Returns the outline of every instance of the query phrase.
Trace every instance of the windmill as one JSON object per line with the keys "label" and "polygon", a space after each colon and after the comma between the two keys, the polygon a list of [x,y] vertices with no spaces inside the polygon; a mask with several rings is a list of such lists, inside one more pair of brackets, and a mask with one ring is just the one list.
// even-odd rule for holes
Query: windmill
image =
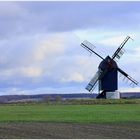
{"label": "windmill", "polygon": [[111,58],[109,55],[105,58],[104,58],[93,50],[95,47],[94,45],[89,42],[85,40],[81,45],[83,47],[87,50],[92,54],[93,53],[98,56],[98,57],[102,59],[102,60],[98,67],[98,70],[94,76],[91,80],[86,87],[86,89],[90,92],[92,92],[98,83],[99,91],[99,93],[97,97],[98,98],[107,98],[107,94],[110,93],[117,94],[118,86],[118,72],[120,73],[132,83],[132,84],[137,85],[138,85],[138,82],[121,69],[119,68],[117,64],[117,60],[119,60],[124,53],[124,49],[123,48],[126,43],[129,39],[131,39],[128,35],[118,48],[112,56]]}

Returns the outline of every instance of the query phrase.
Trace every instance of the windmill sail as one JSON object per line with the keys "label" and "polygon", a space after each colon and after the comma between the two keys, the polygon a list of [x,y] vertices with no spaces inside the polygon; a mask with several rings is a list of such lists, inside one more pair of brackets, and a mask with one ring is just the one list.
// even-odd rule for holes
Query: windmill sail
{"label": "windmill sail", "polygon": [[118,67],[118,71],[123,75],[129,80],[136,85],[138,85],[138,82],[126,73],[122,70],[119,68]]}
{"label": "windmill sail", "polygon": [[106,72],[103,72],[103,71],[99,69],[89,83],[86,87],[86,89],[90,92],[92,92],[94,88],[95,87],[98,80],[103,77]]}
{"label": "windmill sail", "polygon": [[104,60],[104,58],[94,51],[93,52],[93,48],[95,48],[95,46],[91,43],[85,40],[85,42],[84,40],[82,44],[81,42],[81,46],[91,53],[93,53],[97,55],[99,57]]}
{"label": "windmill sail", "polygon": [[123,48],[126,43],[130,38],[128,35],[126,38],[118,48],[112,56],[112,59],[117,60],[119,60],[124,53],[125,51]]}
{"label": "windmill sail", "polygon": [[82,44],[81,42],[81,46],[91,53],[92,53],[92,51],[95,47],[93,44],[86,40],[84,40]]}
{"label": "windmill sail", "polygon": [[89,92],[92,91],[93,88],[96,84],[99,78],[100,73],[99,72],[98,70],[96,73],[89,83],[86,87],[86,88]]}

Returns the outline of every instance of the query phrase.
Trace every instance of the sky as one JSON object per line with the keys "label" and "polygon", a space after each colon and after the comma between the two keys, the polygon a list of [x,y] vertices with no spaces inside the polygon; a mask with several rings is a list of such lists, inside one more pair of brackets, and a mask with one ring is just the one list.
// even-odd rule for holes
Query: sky
{"label": "sky", "polygon": [[[140,80],[140,24],[140,1],[132,2],[133,1],[124,2],[120,1],[116,2],[95,1],[85,2],[86,1],[79,2],[73,1],[69,2],[65,1],[56,1],[30,2],[26,1],[20,2],[2,2],[1,0],[0,5],[0,72],[0,95],[15,94],[33,94],[56,93],[89,93],[85,89],[86,86],[98,69],[98,66],[102,59],[93,54],[91,55],[79,45],[85,40],[87,40],[96,46],[94,50],[100,54],[104,59],[107,55],[111,56],[127,36],[130,36],[135,41],[129,40],[124,47],[125,53],[118,62],[118,66],[139,82]],[[129,85],[130,83],[125,80],[123,76],[119,77],[119,91],[140,91],[139,86],[133,87]],[[94,92],[98,92],[96,88]]]}

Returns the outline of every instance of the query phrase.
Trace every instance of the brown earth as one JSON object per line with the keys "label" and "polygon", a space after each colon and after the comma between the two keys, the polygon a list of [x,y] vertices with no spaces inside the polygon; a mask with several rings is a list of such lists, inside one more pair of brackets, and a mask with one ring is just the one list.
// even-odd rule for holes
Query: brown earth
{"label": "brown earth", "polygon": [[109,139],[113,138],[114,139],[140,139],[140,123],[134,123],[106,124],[90,124],[62,123],[58,123],[38,122],[15,122],[10,122],[8,123],[0,123],[0,138],[3,139],[15,139],[19,138],[30,139],[105,139],[103,138]]}

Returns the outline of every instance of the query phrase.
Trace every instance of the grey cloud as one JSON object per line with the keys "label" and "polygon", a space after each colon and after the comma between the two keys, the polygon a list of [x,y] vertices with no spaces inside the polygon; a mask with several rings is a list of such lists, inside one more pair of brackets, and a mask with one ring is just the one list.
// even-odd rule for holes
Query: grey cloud
{"label": "grey cloud", "polygon": [[[16,2],[12,2],[8,5],[15,5],[8,8],[11,12],[15,6],[16,7],[15,11],[7,15],[7,11],[3,12],[6,9],[0,9],[0,21],[1,19],[0,28],[0,53],[1,51],[0,60],[0,88],[11,88],[16,87],[24,90],[28,89],[41,88],[46,87],[52,89],[64,87],[69,87],[78,88],[82,85],[84,91],[84,85],[92,76],[96,70],[99,62],[97,58],[93,56],[90,61],[93,62],[85,62],[88,61],[86,54],[82,48],[80,48],[80,40],[73,35],[73,31],[76,30],[92,28],[105,28],[105,30],[113,29],[114,30],[120,30],[125,28],[128,30],[132,29],[128,27],[134,26],[135,28],[139,26],[139,8],[140,2]],[[53,56],[41,61],[37,61],[33,59],[33,52],[37,47],[39,48],[41,46],[36,46],[41,39],[45,40],[50,34],[54,34],[56,32],[61,36],[59,33],[64,32],[66,42],[65,47],[64,54],[57,54]],[[38,66],[42,68],[43,74],[38,77],[29,77],[22,74],[21,69],[29,66]],[[84,82],[80,83],[73,80],[67,82],[63,82],[62,78],[70,78],[68,77],[75,72],[80,74],[86,78]],[[36,52],[37,55],[40,52]],[[46,53],[42,54],[46,56]],[[46,52],[46,49],[43,51]],[[11,73],[11,75],[7,74]]]}
{"label": "grey cloud", "polygon": [[[140,2],[96,2],[92,1],[94,2],[32,2],[23,4],[23,7],[28,9],[29,7],[30,11],[29,14],[31,13],[37,17],[37,20],[35,19],[36,22],[38,19],[41,23],[43,28],[48,30],[51,31],[66,31],[79,29],[83,28],[106,28],[111,29],[112,27],[115,31],[115,28],[119,27],[119,28],[123,29],[131,27],[131,28],[135,29],[136,26],[140,26],[137,22],[139,21],[139,16],[140,12],[139,8]],[[138,14],[136,17],[134,16],[137,12]]]}
{"label": "grey cloud", "polygon": [[[5,36],[10,36],[24,34],[33,34],[39,32],[60,32],[76,30],[81,29],[94,28],[98,28],[118,30],[118,28],[123,30],[127,29],[128,30],[136,29],[136,27],[139,28],[139,23],[140,9],[139,11],[140,2],[98,2],[94,1],[86,2],[49,2],[45,1],[47,2],[15,2],[8,4],[8,1],[7,3],[9,6],[9,11],[13,11],[14,9],[14,12],[9,12],[9,14],[8,15],[6,11],[7,7],[1,9],[0,14],[1,23],[0,24],[0,30],[1,30],[0,34],[1,38]],[[4,2],[0,2],[1,4]],[[6,5],[6,1],[4,4]]]}

